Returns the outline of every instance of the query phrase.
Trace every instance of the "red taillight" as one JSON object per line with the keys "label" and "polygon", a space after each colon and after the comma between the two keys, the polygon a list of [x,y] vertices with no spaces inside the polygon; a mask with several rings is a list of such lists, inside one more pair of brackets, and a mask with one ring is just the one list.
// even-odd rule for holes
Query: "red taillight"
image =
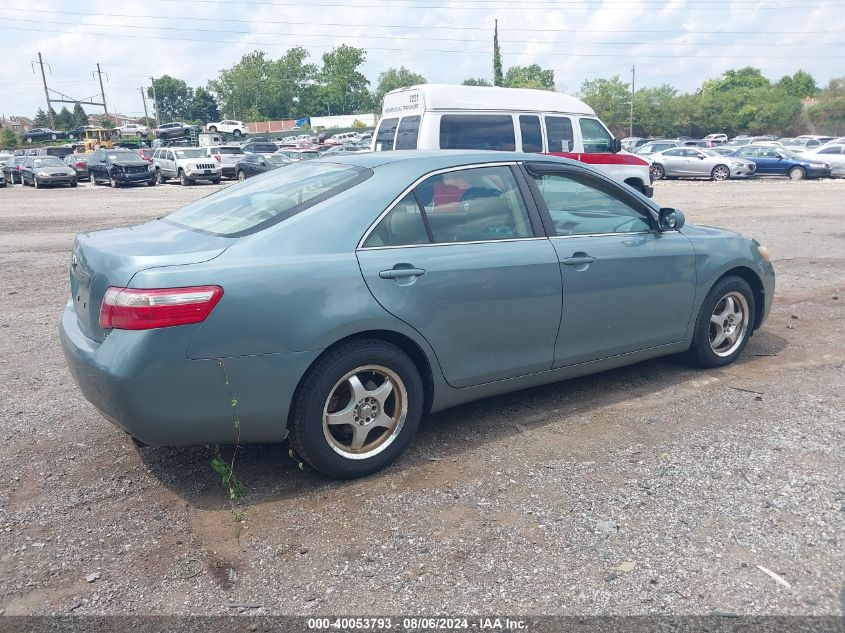
{"label": "red taillight", "polygon": [[223,291],[221,286],[210,285],[178,288],[156,289],[137,289],[114,287],[108,288],[103,299],[99,317],[100,327],[104,329],[115,329],[138,330],[168,327],[197,323],[204,321],[222,297]]}
{"label": "red taillight", "polygon": [[86,167],[86,163],[82,161],[78,162],[76,162],[75,165],[77,167]]}

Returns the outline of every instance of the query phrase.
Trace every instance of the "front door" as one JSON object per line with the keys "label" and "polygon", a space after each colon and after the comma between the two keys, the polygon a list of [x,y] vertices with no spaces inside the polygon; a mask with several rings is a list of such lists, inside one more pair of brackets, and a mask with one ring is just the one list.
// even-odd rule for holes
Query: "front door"
{"label": "front door", "polygon": [[563,287],[563,304],[561,324],[555,350],[555,368],[627,353],[684,340],[692,311],[695,281],[695,254],[689,240],[678,231],[659,232],[654,229],[654,219],[644,203],[599,178],[556,168],[552,171],[536,164],[527,168],[546,209],[542,209],[556,234],[551,240],[559,258]]}
{"label": "front door", "polygon": [[389,312],[417,330],[431,344],[447,381],[454,387],[465,387],[551,369],[561,310],[561,282],[557,256],[549,240],[541,235],[538,215],[525,202],[510,165],[495,165],[451,170],[427,178],[393,207],[364,239],[357,253],[362,273],[373,296]]}

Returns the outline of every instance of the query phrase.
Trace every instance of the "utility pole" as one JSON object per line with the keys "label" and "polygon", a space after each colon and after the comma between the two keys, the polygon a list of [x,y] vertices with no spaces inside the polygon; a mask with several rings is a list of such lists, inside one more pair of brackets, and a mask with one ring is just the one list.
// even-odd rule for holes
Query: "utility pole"
{"label": "utility pole", "polygon": [[635,86],[635,67],[633,64],[631,70],[632,74],[631,93],[630,113],[629,130],[629,136],[633,137],[633,122],[634,108]]}
{"label": "utility pole", "polygon": [[99,62],[97,64],[97,72],[99,79],[100,88],[101,88],[102,103],[104,110],[104,118],[108,120],[108,113],[104,91],[102,79],[102,75]]}
{"label": "utility pole", "polygon": [[154,80],[152,76],[150,78],[151,82],[155,111],[156,126],[160,126],[161,122],[160,123],[159,107],[156,95],[155,86]]}
{"label": "utility pole", "polygon": [[146,125],[148,121],[147,103],[146,102],[145,94],[143,86],[142,85],[139,89],[142,97],[144,110],[145,124]]}
{"label": "utility pole", "polygon": [[41,54],[42,53],[38,52],[38,59],[41,70],[43,85],[48,108],[47,112],[50,128],[53,129],[55,124],[54,123],[52,110],[50,98],[46,82],[46,76],[44,70],[44,65]]}

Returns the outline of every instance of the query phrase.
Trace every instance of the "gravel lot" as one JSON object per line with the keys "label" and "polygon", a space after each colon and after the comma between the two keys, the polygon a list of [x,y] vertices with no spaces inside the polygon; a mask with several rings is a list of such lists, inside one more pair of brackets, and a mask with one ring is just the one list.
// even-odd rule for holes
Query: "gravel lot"
{"label": "gravel lot", "polygon": [[[0,613],[8,614],[222,614],[623,614],[666,613],[841,614],[845,573],[845,331],[845,181],[764,180],[752,182],[658,182],[656,199],[686,211],[688,222],[719,225],[756,237],[771,249],[779,278],[773,314],[736,364],[720,370],[699,372],[675,357],[471,404],[424,419],[418,438],[404,457],[387,471],[363,480],[337,484],[297,468],[282,445],[243,447],[236,463],[245,486],[244,522],[234,523],[225,492],[209,465],[210,449],[138,449],[80,397],[65,367],[57,335],[58,318],[68,295],[68,256],[75,232],[149,220],[224,186],[164,186],[115,190],[83,184],[76,189],[40,190],[18,186],[0,190],[0,590]],[[781,576],[787,587],[759,567]]]}

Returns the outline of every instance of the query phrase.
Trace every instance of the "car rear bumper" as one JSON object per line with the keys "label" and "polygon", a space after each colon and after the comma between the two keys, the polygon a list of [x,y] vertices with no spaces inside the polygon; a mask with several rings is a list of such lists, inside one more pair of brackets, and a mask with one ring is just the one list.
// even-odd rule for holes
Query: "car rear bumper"
{"label": "car rear bumper", "polygon": [[[69,301],[62,315],[60,337],[66,361],[75,380],[83,394],[108,420],[133,437],[151,446],[171,446],[234,442],[236,437],[235,416],[240,418],[240,441],[244,443],[268,443],[281,441],[285,436],[289,404],[300,378],[320,352],[309,352],[231,357],[220,359],[187,359],[186,350],[196,331],[195,325],[140,331],[113,330],[102,343],[87,338],[78,325],[73,303]],[[237,399],[237,408],[232,408],[231,399]]]}

